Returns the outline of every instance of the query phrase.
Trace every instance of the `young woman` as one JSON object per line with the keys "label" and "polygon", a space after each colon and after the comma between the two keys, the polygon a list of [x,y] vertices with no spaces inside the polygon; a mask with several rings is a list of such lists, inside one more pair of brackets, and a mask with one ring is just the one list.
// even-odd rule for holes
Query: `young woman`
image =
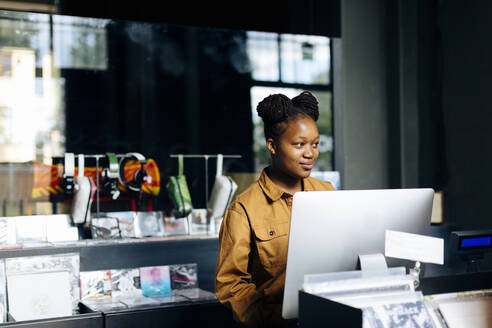
{"label": "young woman", "polygon": [[223,219],[219,235],[219,253],[216,271],[216,294],[220,302],[231,308],[235,319],[248,327],[286,327],[296,322],[281,319],[281,309],[285,277],[288,238],[293,194],[298,191],[329,190],[335,189],[330,183],[309,177],[318,156],[319,134],[316,123],[319,115],[318,102],[312,94],[306,91],[290,100],[287,96],[280,94],[271,95],[262,100],[256,109],[263,121],[267,147],[271,156],[271,164],[263,170],[259,179],[233,201]]}

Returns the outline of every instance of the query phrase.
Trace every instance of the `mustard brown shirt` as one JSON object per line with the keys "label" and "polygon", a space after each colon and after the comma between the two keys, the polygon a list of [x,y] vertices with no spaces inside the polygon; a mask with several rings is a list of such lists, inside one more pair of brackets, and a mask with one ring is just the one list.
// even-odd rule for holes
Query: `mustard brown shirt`
{"label": "mustard brown shirt", "polygon": [[[231,309],[236,320],[251,327],[281,327],[288,323],[281,318],[281,309],[285,279],[288,239],[293,195],[284,192],[272,182],[266,173],[267,167],[256,182],[234,200],[225,214],[219,233],[219,252],[216,270],[215,293],[220,302]],[[334,190],[333,186],[328,182],[309,177],[302,180],[303,190],[309,191]]]}

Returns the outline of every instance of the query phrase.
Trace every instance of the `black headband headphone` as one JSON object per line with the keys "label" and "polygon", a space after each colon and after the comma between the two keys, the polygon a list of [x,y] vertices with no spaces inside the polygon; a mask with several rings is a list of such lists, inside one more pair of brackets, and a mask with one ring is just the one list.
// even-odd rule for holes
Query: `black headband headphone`
{"label": "black headband headphone", "polygon": [[103,177],[102,186],[104,191],[111,196],[113,200],[117,199],[120,194],[118,187],[119,172],[120,170],[119,165],[116,154],[112,153],[107,153],[106,155],[108,162],[108,167],[104,168],[102,173]]}
{"label": "black headband headphone", "polygon": [[[147,162],[145,157],[142,154],[133,152],[134,153],[128,153],[121,158],[119,165],[119,179],[121,183],[125,187],[130,190],[139,192],[144,181],[147,181],[148,177],[147,176],[146,166]],[[124,166],[128,160],[136,160],[140,163],[140,167],[135,173],[132,180],[128,181],[126,180],[124,172]]]}

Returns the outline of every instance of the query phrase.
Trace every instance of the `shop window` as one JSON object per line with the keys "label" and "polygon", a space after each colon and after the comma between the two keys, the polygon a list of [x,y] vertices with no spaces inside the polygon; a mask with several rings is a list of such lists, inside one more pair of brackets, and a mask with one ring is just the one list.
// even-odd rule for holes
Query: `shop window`
{"label": "shop window", "polygon": [[269,155],[266,148],[262,120],[257,116],[256,108],[259,102],[268,95],[281,92],[291,98],[306,90],[311,91],[319,101],[320,117],[317,123],[321,137],[320,142],[320,154],[315,170],[324,171],[333,171],[333,157],[332,100],[330,39],[326,37],[258,32],[248,32],[247,48],[252,68],[252,77],[256,85],[251,88],[252,117],[254,128],[254,138],[255,170],[259,173],[269,162]]}

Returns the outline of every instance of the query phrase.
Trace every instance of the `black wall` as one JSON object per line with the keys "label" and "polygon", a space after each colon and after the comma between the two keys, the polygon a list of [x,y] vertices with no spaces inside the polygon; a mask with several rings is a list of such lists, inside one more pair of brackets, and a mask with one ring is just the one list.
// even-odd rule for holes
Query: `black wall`
{"label": "black wall", "polygon": [[340,0],[277,0],[263,1],[253,0],[240,2],[200,1],[196,2],[140,0],[137,4],[111,0],[90,0],[84,1],[58,0],[58,14],[93,17],[166,23],[192,26],[211,27],[244,30],[252,30],[313,35],[340,36]]}
{"label": "black wall", "polygon": [[490,34],[492,30],[492,1],[469,1],[443,0],[439,9],[439,27],[442,34],[442,106],[444,115],[445,141],[441,146],[445,149],[449,171],[449,178],[445,187],[446,205],[446,218],[467,228],[475,228],[492,227],[492,216],[490,208],[492,177],[492,150],[490,146],[492,142],[492,95],[491,91],[492,81],[492,45],[490,41]]}

